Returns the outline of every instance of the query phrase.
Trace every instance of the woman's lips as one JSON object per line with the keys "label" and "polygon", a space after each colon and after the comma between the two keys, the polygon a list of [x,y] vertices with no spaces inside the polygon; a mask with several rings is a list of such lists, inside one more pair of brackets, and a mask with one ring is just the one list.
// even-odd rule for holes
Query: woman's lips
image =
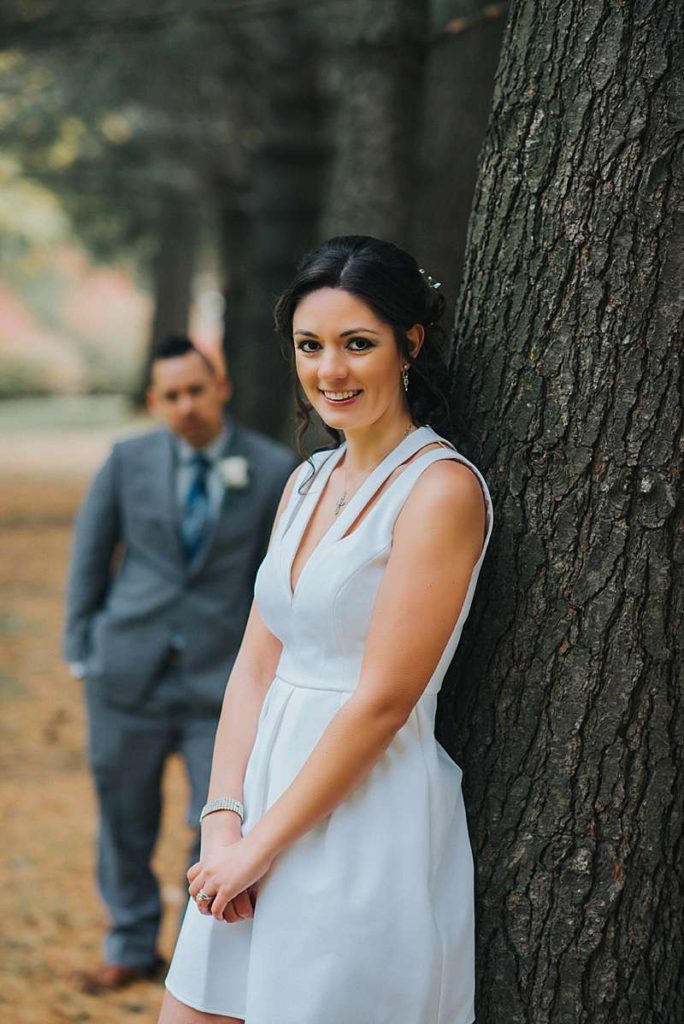
{"label": "woman's lips", "polygon": [[362,392],[360,389],[347,389],[337,392],[330,391],[326,392],[319,388],[319,392],[329,405],[337,407],[350,405],[359,397]]}

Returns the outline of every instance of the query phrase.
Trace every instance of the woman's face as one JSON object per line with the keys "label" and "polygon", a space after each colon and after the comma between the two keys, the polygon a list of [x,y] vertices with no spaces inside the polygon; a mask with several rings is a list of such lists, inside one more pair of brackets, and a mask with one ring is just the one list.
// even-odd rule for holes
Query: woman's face
{"label": "woman's face", "polygon": [[[312,406],[329,426],[343,431],[363,429],[379,422],[389,423],[395,418],[406,419],[407,406],[400,376],[405,361],[400,355],[392,328],[378,317],[364,301],[341,289],[325,287],[310,293],[299,302],[293,317],[293,334],[296,370],[302,387]],[[423,329],[418,325],[408,332],[409,342],[420,345]]]}

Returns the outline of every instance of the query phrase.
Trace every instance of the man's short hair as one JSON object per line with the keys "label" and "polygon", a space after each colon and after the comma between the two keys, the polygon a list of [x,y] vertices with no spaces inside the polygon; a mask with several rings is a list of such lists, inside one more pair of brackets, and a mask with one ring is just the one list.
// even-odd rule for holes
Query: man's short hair
{"label": "man's short hair", "polygon": [[212,374],[216,376],[216,368],[203,351],[197,347],[188,336],[177,334],[168,336],[156,343],[152,350],[151,363],[153,364],[160,360],[175,358],[193,352],[198,354]]}

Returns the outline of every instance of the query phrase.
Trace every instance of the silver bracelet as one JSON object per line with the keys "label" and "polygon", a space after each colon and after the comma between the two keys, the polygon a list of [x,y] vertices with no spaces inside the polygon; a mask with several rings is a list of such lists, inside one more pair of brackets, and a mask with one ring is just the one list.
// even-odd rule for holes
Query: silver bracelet
{"label": "silver bracelet", "polygon": [[244,819],[244,806],[242,802],[232,797],[222,797],[210,801],[204,805],[200,814],[199,821],[201,823],[205,816],[218,811],[231,811],[236,813],[240,817],[241,823]]}

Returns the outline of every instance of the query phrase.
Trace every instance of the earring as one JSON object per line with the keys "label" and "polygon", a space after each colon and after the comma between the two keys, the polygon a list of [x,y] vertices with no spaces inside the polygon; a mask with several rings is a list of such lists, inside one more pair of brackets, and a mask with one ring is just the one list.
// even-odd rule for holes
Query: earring
{"label": "earring", "polygon": [[404,366],[402,369],[402,376],[403,388],[405,392],[407,392],[409,383],[408,370],[408,366]]}

